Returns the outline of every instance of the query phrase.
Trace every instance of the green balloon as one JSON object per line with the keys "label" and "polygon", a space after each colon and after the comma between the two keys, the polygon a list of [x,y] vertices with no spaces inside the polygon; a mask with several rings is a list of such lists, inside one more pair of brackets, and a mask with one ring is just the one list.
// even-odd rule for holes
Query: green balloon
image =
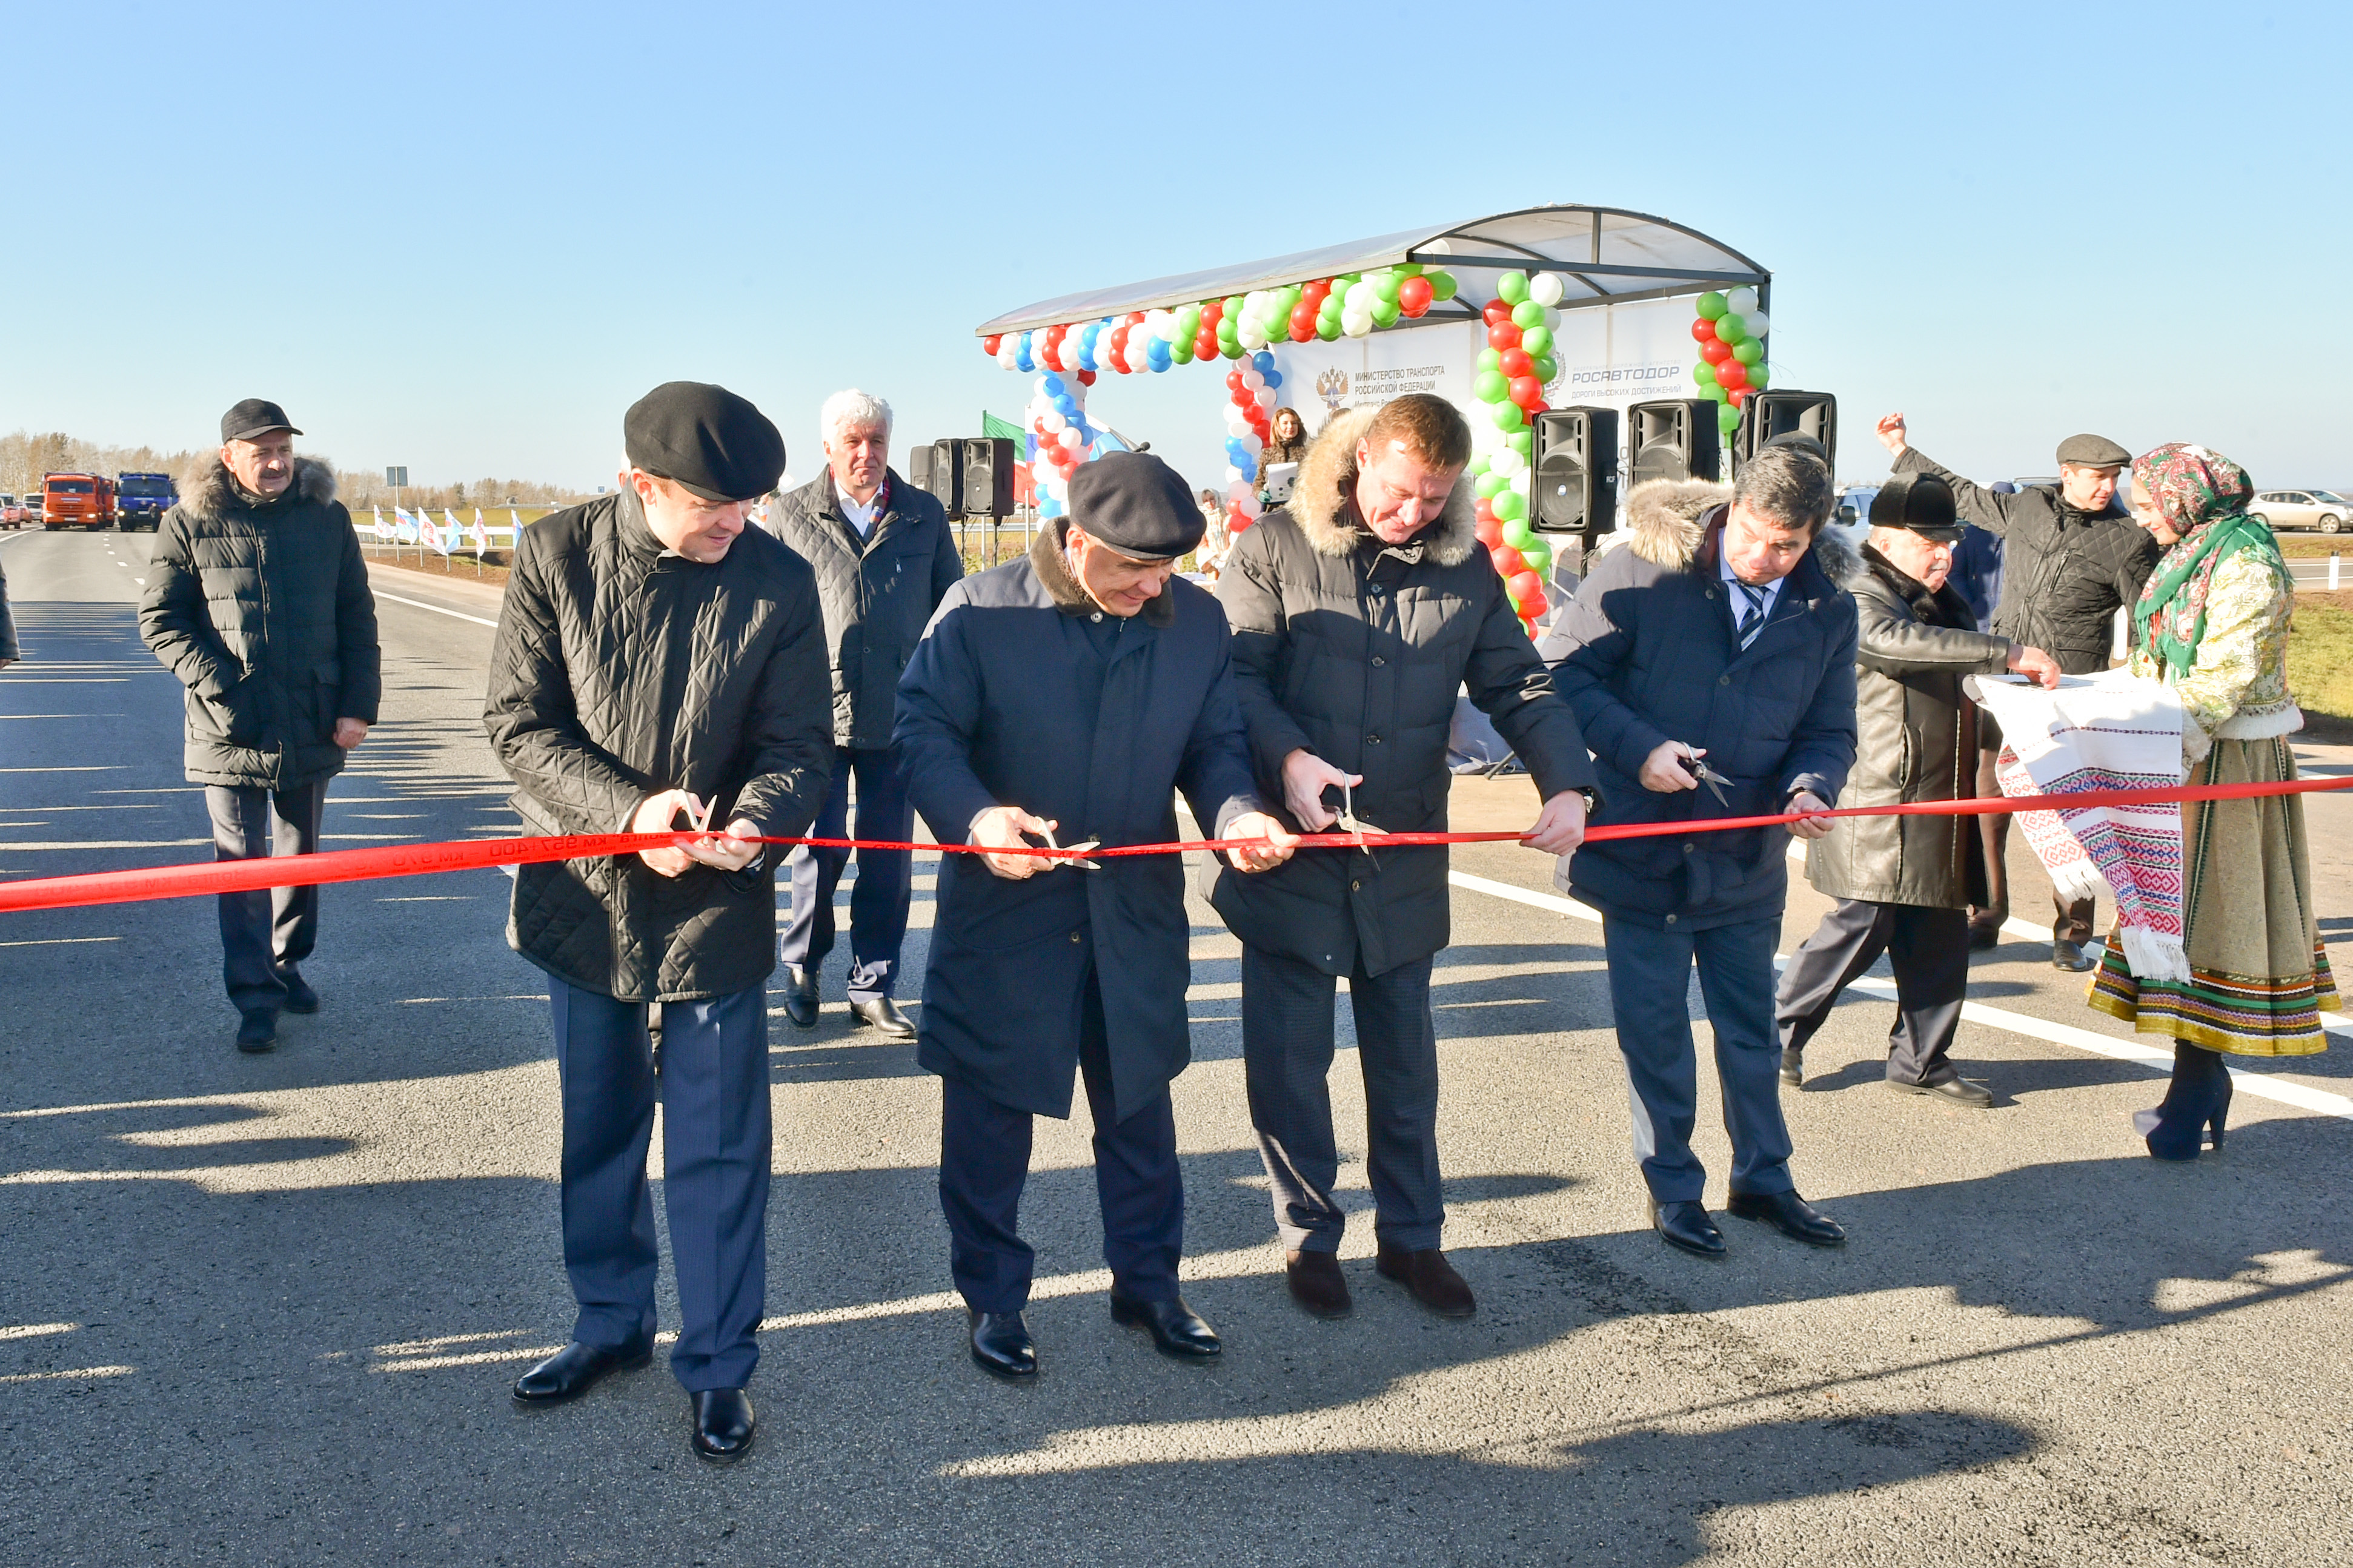
{"label": "green balloon", "polygon": [[1761,342],[1753,338],[1745,338],[1733,348],[1733,357],[1744,365],[1754,366],[1764,359],[1764,351]]}
{"label": "green balloon", "polygon": [[1221,346],[1237,342],[1239,339],[1239,329],[1230,319],[1221,319],[1216,331],[1216,337]]}
{"label": "green balloon", "polygon": [[1194,340],[1188,336],[1181,338],[1169,345],[1170,357],[1173,363],[1178,364],[1189,363],[1194,357]]}
{"label": "green balloon", "polygon": [[1528,543],[1514,545],[1520,552],[1528,568],[1542,574],[1548,567],[1553,558],[1552,550],[1546,542],[1532,531]]}
{"label": "green balloon", "polygon": [[[1552,330],[1539,322],[1533,325],[1525,325],[1519,346],[1534,359],[1549,354],[1555,341]],[[1514,310],[1514,320],[1517,321],[1518,310]],[[1524,304],[1519,310],[1528,309]]]}
{"label": "green balloon", "polygon": [[1474,484],[1475,493],[1482,499],[1492,499],[1508,488],[1508,479],[1504,476],[1491,471],[1477,476]]}
{"label": "green balloon", "polygon": [[1406,262],[1394,265],[1391,270],[1400,278],[1424,275],[1427,268],[1422,264]]}
{"label": "green balloon", "polygon": [[[1515,305],[1512,312],[1512,321],[1525,331],[1542,328],[1544,321],[1544,308],[1533,299],[1524,299]],[[1521,346],[1525,347],[1524,340]]]}
{"label": "green balloon", "polygon": [[1431,286],[1434,300],[1442,302],[1452,299],[1456,296],[1459,285],[1451,273],[1440,270],[1423,274]]}
{"label": "green balloon", "polygon": [[1507,270],[1499,277],[1496,287],[1496,296],[1505,302],[1515,306],[1528,298],[1528,281],[1525,273],[1517,270]]}
{"label": "green balloon", "polygon": [[1504,542],[1519,551],[1525,558],[1529,549],[1537,542],[1537,536],[1525,514],[1525,502],[1514,492],[1510,499],[1521,504],[1522,510],[1510,520],[1503,522],[1501,535]]}
{"label": "green balloon", "polygon": [[1768,384],[1769,378],[1767,366],[1761,363],[1750,367],[1746,373],[1747,384],[1753,389],[1763,390]]}
{"label": "green balloon", "polygon": [[1377,298],[1370,313],[1375,328],[1385,329],[1394,325],[1400,317],[1400,308],[1394,300],[1380,300]]}
{"label": "green balloon", "polygon": [[1547,386],[1557,378],[1559,372],[1556,360],[1548,353],[1539,354],[1531,351],[1534,372],[1541,384]]}
{"label": "green balloon", "polygon": [[1727,313],[1716,321],[1716,333],[1719,339],[1728,344],[1736,346],[1748,335],[1740,317]]}
{"label": "green balloon", "polygon": [[1493,405],[1492,416],[1493,422],[1498,428],[1508,433],[1520,431],[1525,424],[1525,416],[1517,405],[1507,400]]}
{"label": "green balloon", "polygon": [[1741,410],[1727,404],[1718,409],[1719,430],[1722,434],[1730,435],[1736,430],[1741,421]]}
{"label": "green balloon", "polygon": [[1176,311],[1176,319],[1180,335],[1186,338],[1192,338],[1198,334],[1201,318],[1199,307],[1187,305]]}
{"label": "green balloon", "polygon": [[1523,429],[1509,436],[1506,443],[1524,459],[1531,458],[1533,437],[1532,432]]}
{"label": "green balloon", "polygon": [[1373,286],[1376,297],[1386,302],[1394,303],[1398,300],[1403,279],[1395,271],[1386,271],[1373,278]]}
{"label": "green balloon", "polygon": [[1474,369],[1478,372],[1484,372],[1497,369],[1500,364],[1500,352],[1491,347],[1481,350],[1474,361]]}
{"label": "green balloon", "polygon": [[[1494,495],[1491,502],[1491,507],[1498,521],[1507,525],[1525,517],[1525,500],[1517,491],[1506,489]],[[1504,531],[1506,540],[1510,538],[1511,529],[1507,526]]]}
{"label": "green balloon", "polygon": [[1508,395],[1509,381],[1498,371],[1481,372],[1474,379],[1472,390],[1474,397],[1482,403],[1496,403]]}
{"label": "green balloon", "polygon": [[1231,296],[1223,300],[1222,321],[1238,322],[1244,310],[1245,296]]}
{"label": "green balloon", "polygon": [[1336,296],[1345,295],[1347,289],[1356,283],[1362,280],[1362,273],[1346,273],[1335,276],[1333,281],[1332,293]]}
{"label": "green balloon", "polygon": [[1703,360],[1695,364],[1693,371],[1693,376],[1695,383],[1704,388],[1717,386],[1717,380],[1713,367]]}
{"label": "green balloon", "polygon": [[1728,310],[1728,303],[1724,294],[1717,291],[1711,290],[1701,294],[1696,302],[1696,311],[1701,318],[1713,321],[1722,318]]}
{"label": "green balloon", "polygon": [[1223,357],[1230,360],[1241,357],[1244,352],[1238,339],[1227,341],[1220,341],[1219,351]]}
{"label": "green balloon", "polygon": [[1342,318],[1335,314],[1319,315],[1315,328],[1316,337],[1326,342],[1335,341],[1343,332]]}
{"label": "green balloon", "polygon": [[1729,392],[1719,384],[1711,384],[1702,389],[1702,395],[1720,404],[1727,403],[1729,396]]}

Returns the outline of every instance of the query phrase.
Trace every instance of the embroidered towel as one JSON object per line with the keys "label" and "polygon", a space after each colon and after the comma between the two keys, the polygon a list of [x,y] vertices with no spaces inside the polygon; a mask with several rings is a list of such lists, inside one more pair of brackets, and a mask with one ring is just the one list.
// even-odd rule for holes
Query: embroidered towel
{"label": "embroidered towel", "polygon": [[[1996,717],[2005,738],[1995,772],[2005,795],[2168,787],[2183,782],[2181,704],[2169,688],[2119,668],[2096,675],[2063,677],[2058,689],[2046,691],[2020,678],[1972,677],[1967,689]],[[2137,977],[2187,982],[2191,978],[2183,946],[2183,844],[2179,805],[2158,805],[2016,814],[2021,830],[2062,894],[2073,900],[2094,897],[2104,881],[2113,893],[2124,956]]]}

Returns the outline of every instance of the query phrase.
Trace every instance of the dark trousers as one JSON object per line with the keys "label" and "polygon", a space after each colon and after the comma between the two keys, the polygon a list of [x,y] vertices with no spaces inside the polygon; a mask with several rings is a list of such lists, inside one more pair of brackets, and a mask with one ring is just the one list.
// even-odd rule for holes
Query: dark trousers
{"label": "dark trousers", "polygon": [[[1988,902],[1978,909],[1977,919],[1999,926],[2010,912],[2005,853],[2013,816],[2007,813],[1990,813],[1977,818],[1988,871]],[[2091,900],[2069,900],[2053,889],[2054,910],[2053,941],[2083,943],[2091,941],[2096,903]],[[1997,798],[2002,794],[1996,773],[1996,762],[2001,739],[1989,715],[1979,713],[1980,734],[1991,733],[1992,748],[1979,751],[1975,794],[1979,798]]]}
{"label": "dark trousers", "polygon": [[649,1054],[647,1005],[622,1002],[550,978],[551,1001],[563,1100],[562,1208],[565,1264],[580,1309],[572,1338],[597,1347],[650,1346],[656,1328],[657,1243],[646,1162],[658,1097],[663,1108],[665,1203],[681,1320],[670,1369],[688,1392],[745,1386],[759,1361],[755,1339],[765,1299],[765,1225],[772,1149],[765,988],[759,985],[712,1000],[661,1003],[663,1046],[659,1080]]}
{"label": "dark trousers", "polygon": [[1695,1047],[1687,1001],[1689,979],[1695,963],[1713,1033],[1725,1123],[1735,1151],[1729,1185],[1734,1192],[1765,1194],[1792,1190],[1787,1163],[1792,1149],[1779,1102],[1778,1050],[1772,1011],[1774,948],[1780,926],[1778,918],[1694,931],[1652,928],[1622,920],[1604,918],[1605,947],[1617,1036],[1630,1078],[1635,1150],[1650,1191],[1658,1202],[1701,1201],[1706,1174],[1690,1145],[1696,1112]]}
{"label": "dark trousers", "polygon": [[[1121,1122],[1115,1121],[1100,989],[1090,971],[1082,1015],[1080,1065],[1094,1128],[1092,1144],[1107,1263],[1116,1288],[1147,1301],[1176,1300],[1183,1237],[1184,1201],[1170,1097],[1165,1092]],[[1033,1115],[996,1102],[955,1078],[944,1079],[940,1194],[952,1240],[951,1265],[955,1286],[973,1310],[995,1313],[1018,1312],[1028,1304],[1035,1254],[1018,1233],[1018,1209],[1031,1156]]]}
{"label": "dark trousers", "polygon": [[[859,869],[850,901],[851,966],[848,992],[853,1003],[890,997],[910,912],[912,858],[908,851],[857,850]],[[913,826],[912,806],[890,751],[837,748],[829,791],[808,837],[909,841]],[[795,847],[787,862],[792,898],[790,915],[779,947],[782,963],[811,971],[820,966],[832,949],[836,937],[834,897],[851,850]],[[856,833],[848,832],[849,795],[853,774],[857,789]]]}
{"label": "dark trousers", "polygon": [[[315,950],[320,889],[307,886],[218,895],[217,901],[226,986],[240,1014],[279,1014],[288,993],[280,972],[293,970]],[[317,851],[327,780],[276,792],[263,787],[206,786],[206,799],[214,831],[216,862],[305,854]]]}
{"label": "dark trousers", "polygon": [[[1332,1194],[1338,1166],[1327,1080],[1335,1054],[1335,978],[1299,960],[1245,945],[1241,966],[1241,1014],[1248,1102],[1270,1179],[1278,1229],[1286,1250],[1337,1251],[1345,1218]],[[1350,994],[1367,1110],[1368,1173],[1376,1202],[1376,1234],[1383,1243],[1414,1251],[1439,1247],[1444,1216],[1435,1131],[1440,1083],[1429,996],[1432,962],[1426,958],[1373,977],[1357,969],[1350,977]]]}
{"label": "dark trousers", "polygon": [[1947,1058],[1960,1019],[1968,973],[1968,914],[1960,910],[1841,900],[1790,959],[1781,977],[1776,1009],[1783,1049],[1800,1051],[1826,1020],[1843,989],[1871,968],[1883,952],[1890,953],[1898,994],[1897,1022],[1890,1036],[1887,1079],[1906,1084],[1941,1083],[1958,1076]]}

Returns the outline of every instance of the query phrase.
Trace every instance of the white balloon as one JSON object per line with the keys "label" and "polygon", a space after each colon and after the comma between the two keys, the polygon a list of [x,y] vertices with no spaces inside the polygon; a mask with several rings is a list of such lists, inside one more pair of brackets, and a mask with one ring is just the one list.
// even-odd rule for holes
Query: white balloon
{"label": "white balloon", "polygon": [[1749,336],[1761,339],[1767,335],[1769,326],[1767,315],[1760,310],[1743,313],[1743,323]]}
{"label": "white balloon", "polygon": [[1270,409],[1275,406],[1279,396],[1274,389],[1262,384],[1255,389],[1255,398],[1260,406]]}
{"label": "white balloon", "polygon": [[1252,364],[1246,364],[1240,369],[1242,384],[1245,388],[1253,392],[1264,384],[1264,375]]}
{"label": "white balloon", "polygon": [[1229,437],[1238,437],[1250,434],[1251,427],[1246,419],[1237,417],[1227,420],[1226,430]]}
{"label": "white balloon", "polygon": [[1080,432],[1076,427],[1066,426],[1060,433],[1058,438],[1063,447],[1075,451],[1084,445]]}
{"label": "white balloon", "polygon": [[1246,517],[1254,520],[1261,515],[1262,508],[1254,492],[1245,496],[1238,504],[1238,509]]}
{"label": "white balloon", "polygon": [[1507,477],[1517,472],[1522,465],[1523,460],[1515,449],[1506,445],[1494,452],[1491,459],[1491,471]]}
{"label": "white balloon", "polygon": [[1350,337],[1362,337],[1369,334],[1373,329],[1372,320],[1368,312],[1359,311],[1345,311],[1343,318],[1343,330],[1345,334]]}
{"label": "white balloon", "polygon": [[1263,441],[1253,430],[1244,434],[1240,439],[1245,450],[1254,455],[1263,450]]}
{"label": "white balloon", "polygon": [[1226,469],[1226,477],[1229,483],[1229,494],[1238,492],[1247,487],[1249,481],[1245,480],[1240,467],[1229,464]]}
{"label": "white balloon", "polygon": [[1243,348],[1253,351],[1265,347],[1268,340],[1265,334],[1254,321],[1246,320],[1238,330],[1238,340]]}
{"label": "white balloon", "polygon": [[1732,313],[1745,317],[1756,310],[1760,303],[1757,289],[1747,286],[1733,289],[1725,297],[1728,310]]}
{"label": "white balloon", "polygon": [[1529,494],[1531,475],[1525,468],[1511,475],[1507,488],[1525,498]]}
{"label": "white balloon", "polygon": [[1548,308],[1557,306],[1565,294],[1565,282],[1559,275],[1549,272],[1540,272],[1530,279],[1529,295],[1541,306]]}
{"label": "white balloon", "polygon": [[1377,295],[1370,283],[1360,280],[1349,287],[1343,297],[1343,313],[1353,311],[1368,313]]}

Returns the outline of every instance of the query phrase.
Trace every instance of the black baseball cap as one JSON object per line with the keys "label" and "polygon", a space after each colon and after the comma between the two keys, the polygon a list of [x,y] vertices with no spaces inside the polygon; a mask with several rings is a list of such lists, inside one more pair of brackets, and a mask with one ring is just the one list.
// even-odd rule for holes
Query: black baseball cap
{"label": "black baseball cap", "polygon": [[281,430],[297,436],[304,433],[292,425],[280,405],[264,399],[249,398],[237,403],[222,416],[221,437],[224,443],[236,440],[251,440],[259,436]]}

